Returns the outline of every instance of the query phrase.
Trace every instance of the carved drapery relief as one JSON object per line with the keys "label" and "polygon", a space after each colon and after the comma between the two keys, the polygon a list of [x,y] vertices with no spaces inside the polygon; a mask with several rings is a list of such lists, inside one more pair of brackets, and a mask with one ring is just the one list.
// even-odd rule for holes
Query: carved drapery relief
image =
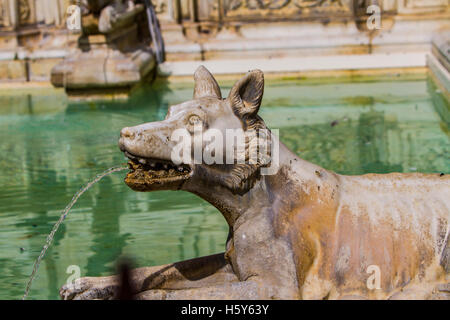
{"label": "carved drapery relief", "polygon": [[18,1],[19,15],[19,22],[20,24],[33,23],[32,19],[34,18],[34,16],[32,17],[31,10],[31,6],[34,6],[34,3],[29,3],[32,1],[26,0],[20,0]]}
{"label": "carved drapery relief", "polygon": [[5,13],[4,14],[5,9],[4,5],[2,1],[0,1],[0,25],[1,27],[4,23],[4,19]]}
{"label": "carved drapery relief", "polygon": [[22,25],[28,25],[38,23],[42,23],[59,26],[63,24],[66,9],[72,0],[0,0],[0,27],[16,28]]}

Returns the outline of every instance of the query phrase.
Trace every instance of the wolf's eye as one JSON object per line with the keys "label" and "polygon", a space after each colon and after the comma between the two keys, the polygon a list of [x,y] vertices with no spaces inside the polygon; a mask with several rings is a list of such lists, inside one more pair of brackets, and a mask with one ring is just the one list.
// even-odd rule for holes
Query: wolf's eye
{"label": "wolf's eye", "polygon": [[201,120],[199,116],[195,115],[191,115],[189,118],[189,120],[188,120],[190,125],[195,125],[201,122]]}

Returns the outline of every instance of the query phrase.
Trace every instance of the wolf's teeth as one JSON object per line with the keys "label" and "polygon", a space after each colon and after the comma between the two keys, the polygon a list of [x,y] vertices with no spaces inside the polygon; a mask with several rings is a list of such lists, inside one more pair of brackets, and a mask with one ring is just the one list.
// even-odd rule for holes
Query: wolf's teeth
{"label": "wolf's teeth", "polygon": [[180,173],[181,172],[183,171],[183,168],[180,166],[178,166],[177,169]]}

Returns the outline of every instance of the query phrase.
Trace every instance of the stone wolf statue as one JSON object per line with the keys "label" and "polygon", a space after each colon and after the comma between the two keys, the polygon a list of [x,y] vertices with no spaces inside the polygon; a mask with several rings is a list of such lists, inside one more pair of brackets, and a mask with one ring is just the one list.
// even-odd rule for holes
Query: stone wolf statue
{"label": "stone wolf statue", "polygon": [[[227,98],[223,99],[217,82],[206,68],[200,66],[195,73],[194,100],[171,106],[164,120],[121,129],[119,147],[130,160],[130,171],[125,179],[126,184],[135,191],[180,190],[192,192],[215,206],[224,216],[229,226],[229,234],[226,244],[226,252],[160,266],[137,268],[130,274],[135,299],[450,299],[449,275],[450,265],[449,226],[450,176],[442,174],[397,173],[350,176],[340,175],[303,160],[279,143],[277,170],[271,176],[260,173],[269,164],[263,161],[235,164],[213,164],[185,162],[175,164],[171,157],[175,144],[170,138],[175,129],[184,129],[193,135],[195,124],[200,124],[208,130],[240,129],[244,131],[267,128],[258,113],[263,95],[264,83],[263,73],[258,70],[250,71],[233,86]],[[89,277],[79,279],[76,286],[65,285],[60,291],[62,299],[114,299],[119,284],[116,276],[95,278]],[[269,131],[271,142],[278,138]]]}

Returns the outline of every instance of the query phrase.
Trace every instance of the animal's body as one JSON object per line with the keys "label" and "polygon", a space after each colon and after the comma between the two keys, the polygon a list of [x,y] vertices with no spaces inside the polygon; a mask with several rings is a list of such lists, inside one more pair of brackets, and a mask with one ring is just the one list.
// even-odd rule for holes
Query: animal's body
{"label": "animal's body", "polygon": [[[122,129],[119,146],[131,160],[131,170],[125,181],[135,191],[150,191],[167,189],[189,191],[211,203],[223,214],[230,228],[225,253],[179,262],[164,266],[135,269],[132,275],[136,297],[144,299],[373,299],[450,299],[450,249],[449,240],[450,218],[450,176],[441,174],[400,173],[345,176],[329,171],[299,158],[280,142],[279,146],[279,163],[274,174],[262,175],[260,170],[268,164],[261,162],[243,165],[225,165],[183,163],[177,166],[170,159],[174,144],[169,138],[175,129],[186,128],[192,133],[192,124],[200,122],[206,127],[220,130],[241,128],[245,130],[265,128],[264,122],[257,115],[263,92],[263,76],[261,71],[252,71],[235,84],[227,99],[222,99],[219,87],[210,73],[201,66],[195,74],[196,85],[193,100],[170,108],[166,120]],[[61,297],[68,299],[112,298],[118,285],[116,276],[97,278],[81,278],[79,288],[64,286],[61,290]]]}

